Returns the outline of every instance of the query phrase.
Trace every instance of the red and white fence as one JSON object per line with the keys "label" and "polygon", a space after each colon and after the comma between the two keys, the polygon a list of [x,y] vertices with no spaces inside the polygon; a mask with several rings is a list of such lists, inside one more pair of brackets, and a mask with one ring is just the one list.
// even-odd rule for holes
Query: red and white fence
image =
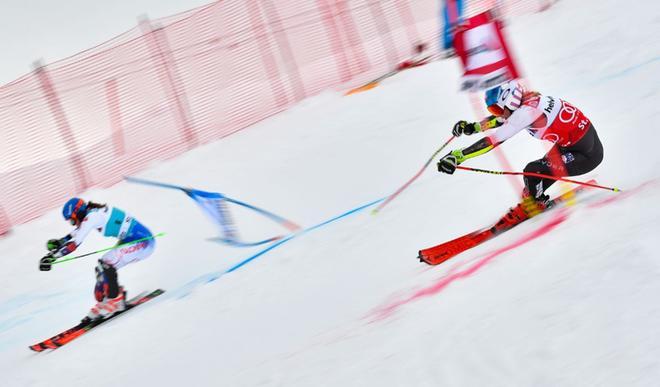
{"label": "red and white fence", "polygon": [[470,17],[491,9],[497,9],[498,13],[505,18],[509,18],[532,13],[544,11],[560,0],[465,0],[465,4],[464,17]]}
{"label": "red and white fence", "polygon": [[0,235],[14,225],[28,221],[59,205],[68,197],[93,186],[108,186],[158,160],[171,158],[199,145],[222,138],[283,110],[303,99],[328,88],[358,85],[389,71],[409,55],[416,42],[426,42],[435,48],[438,31],[439,1],[435,0],[220,0],[207,6],[155,21],[142,20],[137,27],[105,43],[66,59],[47,65],[38,64],[33,72],[0,88],[0,130],[3,140],[0,145]]}

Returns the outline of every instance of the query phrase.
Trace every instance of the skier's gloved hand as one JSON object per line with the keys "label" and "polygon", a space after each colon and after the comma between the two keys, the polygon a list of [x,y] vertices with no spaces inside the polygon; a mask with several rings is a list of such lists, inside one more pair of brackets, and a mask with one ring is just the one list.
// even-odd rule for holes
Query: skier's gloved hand
{"label": "skier's gloved hand", "polygon": [[440,159],[437,164],[438,168],[438,171],[449,174],[453,174],[455,172],[456,168],[464,159],[464,157],[461,150],[454,150]]}
{"label": "skier's gloved hand", "polygon": [[449,154],[440,159],[437,164],[439,172],[443,172],[448,174],[452,174],[456,171],[457,161],[454,155]]}
{"label": "skier's gloved hand", "polygon": [[474,134],[476,132],[481,132],[481,127],[480,123],[476,122],[473,123],[462,120],[456,123],[453,128],[452,133],[455,137],[459,137],[461,134],[470,135]]}
{"label": "skier's gloved hand", "polygon": [[49,252],[47,255],[40,259],[39,268],[40,271],[50,271],[52,266],[52,264],[55,260],[55,259],[52,252]]}
{"label": "skier's gloved hand", "polygon": [[49,239],[47,242],[47,249],[50,251],[56,251],[60,249],[62,247],[63,243],[61,239]]}

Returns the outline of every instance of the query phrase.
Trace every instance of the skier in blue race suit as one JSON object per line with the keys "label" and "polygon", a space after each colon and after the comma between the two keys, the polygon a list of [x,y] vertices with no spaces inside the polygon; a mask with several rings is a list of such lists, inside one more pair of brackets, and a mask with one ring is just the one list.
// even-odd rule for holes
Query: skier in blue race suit
{"label": "skier in blue race suit", "polygon": [[[118,208],[92,202],[87,202],[79,198],[72,198],[66,202],[63,208],[63,217],[76,228],[62,239],[52,239],[47,242],[47,247],[50,251],[41,261],[40,270],[45,271],[50,270],[52,262],[56,259],[72,253],[85,239],[94,228],[107,237],[113,237],[118,239],[117,245],[126,245],[106,252],[99,261],[95,269],[96,279],[94,294],[97,302],[82,321],[89,321],[101,318],[106,318],[125,309],[125,301],[126,293],[123,287],[119,285],[118,280],[117,270],[130,263],[145,259],[153,253],[156,244],[152,234],[146,227],[122,210]],[[136,243],[129,243],[140,240]]]}

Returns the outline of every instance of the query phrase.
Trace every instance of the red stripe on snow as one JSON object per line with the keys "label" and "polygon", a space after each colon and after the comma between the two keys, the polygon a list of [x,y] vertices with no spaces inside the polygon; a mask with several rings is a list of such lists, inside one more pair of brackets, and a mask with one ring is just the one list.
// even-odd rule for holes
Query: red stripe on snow
{"label": "red stripe on snow", "polygon": [[495,258],[509,251],[519,247],[548,233],[554,229],[568,218],[569,213],[565,208],[558,212],[546,223],[537,229],[525,235],[512,243],[488,253],[487,255],[465,269],[450,274],[440,279],[430,286],[416,291],[412,295],[379,308],[370,315],[371,322],[379,321],[388,317],[398,310],[402,306],[420,299],[438,294],[454,281],[466,278],[474,274]]}

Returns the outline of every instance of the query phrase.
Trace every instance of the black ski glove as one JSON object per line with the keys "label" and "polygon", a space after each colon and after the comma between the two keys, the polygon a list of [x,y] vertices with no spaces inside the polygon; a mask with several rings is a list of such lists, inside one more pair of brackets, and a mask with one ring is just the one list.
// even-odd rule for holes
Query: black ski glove
{"label": "black ski glove", "polygon": [[39,268],[40,271],[50,271],[52,266],[52,263],[56,260],[53,256],[53,252],[49,252],[47,255],[40,259]]}
{"label": "black ski glove", "polygon": [[470,123],[466,121],[462,120],[456,123],[453,128],[452,133],[455,137],[459,137],[461,134],[470,135],[474,134],[476,132],[481,132],[481,127],[479,123]]}
{"label": "black ski glove", "polygon": [[455,172],[458,162],[456,156],[450,153],[439,160],[438,164],[437,162],[438,170],[441,172],[449,174],[453,174]]}

